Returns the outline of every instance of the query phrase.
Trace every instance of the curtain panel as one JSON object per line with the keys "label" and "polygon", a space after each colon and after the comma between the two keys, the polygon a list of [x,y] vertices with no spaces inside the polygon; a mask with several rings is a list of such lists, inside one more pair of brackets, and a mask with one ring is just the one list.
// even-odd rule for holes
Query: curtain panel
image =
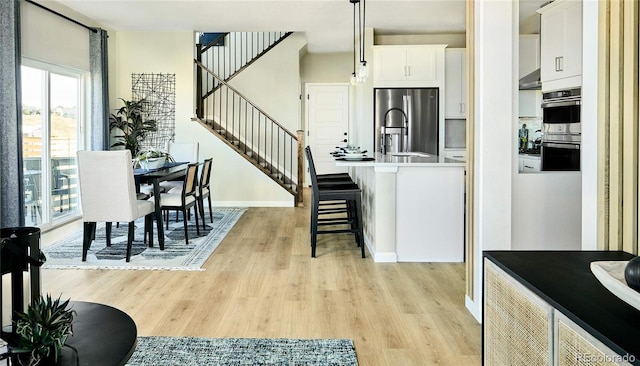
{"label": "curtain panel", "polygon": [[108,150],[110,145],[109,142],[109,106],[108,83],[108,63],[107,42],[108,38],[107,31],[101,29],[97,29],[89,32],[90,42],[90,68],[91,78],[90,82],[91,86],[91,115],[89,123],[90,129],[89,150]]}
{"label": "curtain panel", "polygon": [[0,57],[0,102],[0,227],[7,227],[24,226],[23,180],[22,159],[21,91],[20,82],[21,53],[20,42],[20,0],[1,0],[0,6]]}
{"label": "curtain panel", "polygon": [[599,12],[598,129],[598,248],[605,250],[622,250],[638,255],[638,136],[639,132],[638,123],[639,86],[638,69],[638,1],[604,0],[599,3]]}

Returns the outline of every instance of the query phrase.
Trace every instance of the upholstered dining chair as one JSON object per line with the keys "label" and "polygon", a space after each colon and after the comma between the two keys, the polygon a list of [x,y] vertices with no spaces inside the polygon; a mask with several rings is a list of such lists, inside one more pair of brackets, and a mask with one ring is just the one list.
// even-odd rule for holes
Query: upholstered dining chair
{"label": "upholstered dining chair", "polygon": [[[173,157],[174,161],[179,162],[197,163],[199,158],[199,143],[195,142],[183,143],[177,143],[168,141],[165,146],[165,150]],[[173,180],[171,181],[165,181],[160,183],[161,188],[166,192],[174,188],[182,188],[182,180]]]}
{"label": "upholstered dining chair", "polygon": [[[195,206],[197,211],[197,199],[196,195],[197,189],[198,167],[198,163],[188,164],[187,172],[184,178],[182,189],[179,190],[173,189],[169,192],[160,194],[160,202],[161,208],[166,214],[166,229],[168,229],[168,212],[172,210],[176,211],[176,217],[178,212],[182,212],[184,225],[185,244],[188,244],[188,220],[191,208]],[[199,227],[198,212],[195,213],[196,229],[198,235],[200,234]],[[149,200],[153,202],[156,197],[151,197]]]}
{"label": "upholstered dining chair", "polygon": [[[208,158],[210,159],[205,159],[202,165],[203,167],[200,176],[200,180],[197,187],[196,192],[196,196],[198,203],[197,209],[202,219],[203,227],[205,227],[206,219],[205,220],[204,199],[207,198],[208,202],[210,218],[211,223],[213,223],[210,182],[212,167],[212,162],[213,158]],[[177,194],[181,194],[183,187],[176,187],[171,189],[168,193]]]}
{"label": "upholstered dining chair", "polygon": [[77,151],[78,161],[79,183],[83,221],[83,247],[82,260],[86,262],[87,252],[95,236],[96,222],[107,222],[107,246],[110,246],[110,232],[111,222],[128,222],[128,237],[126,253],[126,261],[130,262],[132,242],[134,238],[134,221],[141,217],[145,216],[145,243],[148,235],[150,245],[153,240],[153,222],[154,204],[146,200],[137,200],[133,171],[131,154],[129,150],[116,150],[114,151]]}

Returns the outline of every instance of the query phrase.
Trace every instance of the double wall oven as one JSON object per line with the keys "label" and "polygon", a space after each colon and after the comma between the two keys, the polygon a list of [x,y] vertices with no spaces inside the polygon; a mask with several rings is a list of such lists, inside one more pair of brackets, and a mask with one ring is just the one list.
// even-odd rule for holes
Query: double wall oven
{"label": "double wall oven", "polygon": [[580,111],[581,103],[581,89],[573,89],[543,93],[542,107],[543,111],[543,134],[541,150],[541,171],[580,171],[581,129]]}

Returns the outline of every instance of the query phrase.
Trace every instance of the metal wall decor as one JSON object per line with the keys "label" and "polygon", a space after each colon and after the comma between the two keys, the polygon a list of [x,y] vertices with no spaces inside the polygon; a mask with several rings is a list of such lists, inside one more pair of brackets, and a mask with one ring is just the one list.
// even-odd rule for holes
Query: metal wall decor
{"label": "metal wall decor", "polygon": [[151,73],[132,73],[132,100],[145,100],[145,104],[144,108],[147,113],[147,118],[157,120],[157,132],[149,134],[141,144],[141,149],[157,149],[164,150],[167,142],[173,139],[175,132],[175,74]]}

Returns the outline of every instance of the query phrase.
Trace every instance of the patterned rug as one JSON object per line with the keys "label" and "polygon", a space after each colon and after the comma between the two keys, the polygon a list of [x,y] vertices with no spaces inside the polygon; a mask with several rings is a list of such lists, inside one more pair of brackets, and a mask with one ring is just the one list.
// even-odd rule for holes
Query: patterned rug
{"label": "patterned rug", "polygon": [[284,339],[220,338],[168,337],[138,337],[137,347],[127,365],[132,366],[181,366],[214,365],[218,366],[239,365],[324,366],[358,366],[353,342],[349,339]]}
{"label": "patterned rug", "polygon": [[127,269],[150,270],[203,270],[200,268],[246,210],[246,208],[213,208],[213,223],[211,223],[207,212],[205,216],[207,222],[204,230],[200,221],[200,236],[196,232],[195,219],[193,213],[188,224],[189,245],[185,245],[184,229],[182,220],[176,223],[174,213],[170,215],[169,230],[165,230],[165,249],[160,251],[157,240],[157,231],[154,222],[154,247],[150,248],[143,243],[144,220],[140,219],[135,222],[135,239],[132,246],[130,262],[125,262],[128,225],[122,222],[117,229],[113,224],[111,238],[112,246],[106,247],[105,227],[99,225],[96,236],[89,249],[86,262],[81,262],[82,246],[82,229],[67,238],[42,249],[48,259],[42,268],[63,269]]}

